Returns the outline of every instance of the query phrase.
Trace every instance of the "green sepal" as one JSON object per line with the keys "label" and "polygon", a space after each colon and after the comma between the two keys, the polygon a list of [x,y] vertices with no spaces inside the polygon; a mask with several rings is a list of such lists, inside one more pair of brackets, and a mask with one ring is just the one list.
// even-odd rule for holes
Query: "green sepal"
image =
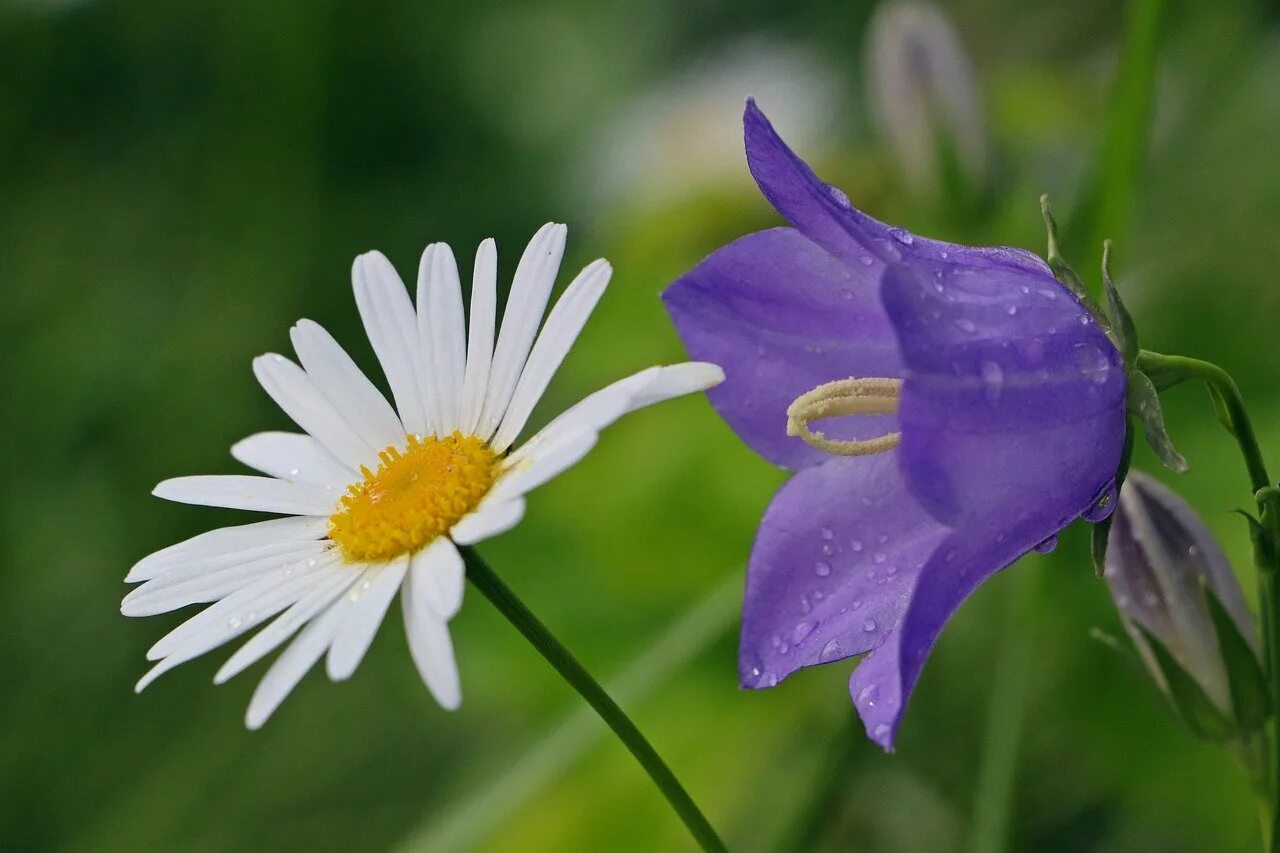
{"label": "green sepal", "polygon": [[1040,198],[1041,209],[1045,224],[1047,236],[1047,253],[1046,260],[1055,278],[1073,294],[1076,298],[1092,315],[1106,333],[1111,336],[1110,324],[1106,316],[1080,278],[1066,262],[1059,250],[1057,224],[1051,212],[1048,194],[1043,194]]}
{"label": "green sepal", "polygon": [[1147,667],[1133,647],[1114,635],[1097,627],[1092,627],[1089,632],[1090,638],[1100,643],[1114,653],[1125,664],[1133,668],[1137,672],[1145,676],[1150,676]]}
{"label": "green sepal", "polygon": [[1146,440],[1166,467],[1177,473],[1185,473],[1188,469],[1186,459],[1175,449],[1166,429],[1157,388],[1151,379],[1143,372],[1135,368],[1128,371],[1127,405],[1130,414],[1138,419],[1143,425]]}
{"label": "green sepal", "polygon": [[1205,383],[1217,418],[1221,424],[1231,435],[1236,436],[1237,431],[1224,397],[1215,385]]}
{"label": "green sepal", "polygon": [[[1104,519],[1093,524],[1091,528],[1091,556],[1096,576],[1102,579],[1105,569],[1105,557],[1114,516],[1114,512]],[[1116,500],[1119,500],[1120,493],[1130,468],[1134,443],[1134,424],[1132,418],[1126,418],[1126,431],[1122,454],[1115,478]]]}
{"label": "green sepal", "polygon": [[1123,355],[1126,365],[1135,364],[1139,350],[1139,341],[1136,327],[1115,286],[1111,273],[1110,257],[1112,244],[1110,240],[1105,240],[1103,244],[1102,273],[1108,316],[1110,321],[1112,341]]}
{"label": "green sepal", "polygon": [[1197,736],[1214,741],[1226,741],[1239,733],[1235,723],[1216,707],[1196,680],[1186,672],[1162,643],[1152,634],[1140,625],[1133,623],[1149,647],[1157,667],[1165,682],[1165,693],[1177,716]]}
{"label": "green sepal", "polygon": [[1242,732],[1251,732],[1260,728],[1270,716],[1271,709],[1266,680],[1259,661],[1234,620],[1211,587],[1204,587],[1205,597],[1214,626],[1222,659],[1225,665],[1236,724]]}
{"label": "green sepal", "polygon": [[1253,554],[1256,566],[1259,571],[1274,571],[1275,561],[1275,553],[1265,525],[1259,519],[1249,512],[1241,508],[1235,508],[1233,512],[1243,517],[1248,524]]}

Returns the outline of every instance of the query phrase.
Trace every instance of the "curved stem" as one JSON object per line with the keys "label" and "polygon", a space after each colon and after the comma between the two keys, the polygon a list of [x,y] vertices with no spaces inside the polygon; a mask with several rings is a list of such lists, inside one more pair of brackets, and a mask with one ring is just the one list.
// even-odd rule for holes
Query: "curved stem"
{"label": "curved stem", "polygon": [[1254,430],[1238,386],[1225,370],[1213,363],[1183,356],[1173,356],[1142,350],[1138,355],[1137,366],[1153,380],[1161,390],[1186,379],[1199,379],[1209,387],[1217,405],[1221,404],[1224,424],[1236,438],[1246,465],[1254,493],[1272,486]]}
{"label": "curved stem", "polygon": [[727,849],[717,833],[667,765],[640,731],[603,688],[525,605],[492,568],[472,547],[462,547],[461,551],[467,566],[467,577],[601,717],[619,738],[645,770],[702,848],[707,851],[723,851]]}
{"label": "curved stem", "polygon": [[[1276,491],[1268,474],[1263,455],[1239,388],[1229,373],[1216,364],[1197,359],[1141,350],[1136,365],[1162,390],[1189,379],[1197,379],[1207,384],[1221,423],[1236,439],[1244,460],[1259,513],[1259,529],[1254,538],[1254,560],[1258,578],[1260,621],[1265,670],[1270,691],[1273,713],[1280,708],[1280,586],[1277,575],[1277,556],[1280,552],[1280,515],[1272,508],[1277,504]],[[1276,853],[1280,853],[1280,724],[1273,723],[1270,739],[1270,768],[1268,772],[1271,806],[1263,821],[1264,845]]]}

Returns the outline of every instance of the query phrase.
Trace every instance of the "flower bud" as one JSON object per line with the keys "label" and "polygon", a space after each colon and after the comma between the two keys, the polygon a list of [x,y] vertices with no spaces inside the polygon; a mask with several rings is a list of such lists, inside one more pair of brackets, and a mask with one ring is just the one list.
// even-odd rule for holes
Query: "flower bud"
{"label": "flower bud", "polygon": [[981,99],[971,61],[951,21],[937,5],[917,0],[892,0],[880,6],[869,25],[867,39],[867,79],[870,106],[908,185],[919,194],[938,195],[948,179],[957,180],[969,190],[983,186],[987,167],[987,141]]}
{"label": "flower bud", "polygon": [[1166,486],[1137,471],[1130,472],[1121,492],[1106,552],[1104,574],[1124,622],[1152,676],[1184,721],[1204,737],[1222,738],[1258,728],[1267,715],[1266,690],[1258,660],[1259,644],[1254,622],[1233,571],[1215,538],[1187,503]]}

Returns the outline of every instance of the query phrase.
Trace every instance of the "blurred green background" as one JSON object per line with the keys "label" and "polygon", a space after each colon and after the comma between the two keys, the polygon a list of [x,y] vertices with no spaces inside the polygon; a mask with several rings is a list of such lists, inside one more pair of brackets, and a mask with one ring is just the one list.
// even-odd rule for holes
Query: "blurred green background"
{"label": "blurred green background", "polygon": [[[117,612],[127,568],[146,553],[242,515],[162,503],[148,494],[166,476],[237,471],[226,449],[246,433],[288,425],[250,376],[253,355],[288,348],[287,327],[303,315],[320,322],[372,369],[347,279],[354,255],[378,247],[407,272],[427,241],[447,240],[467,259],[480,238],[496,236],[504,284],[526,239],[549,218],[570,224],[569,268],[606,255],[618,270],[608,294],[547,396],[541,418],[630,371],[683,357],[656,295],[664,284],[728,238],[778,221],[751,184],[740,151],[741,99],[754,92],[786,136],[863,209],[914,230],[969,242],[1044,247],[1036,196],[1049,191],[1066,226],[1066,253],[1092,282],[1101,236],[1117,239],[1117,274],[1150,348],[1218,360],[1241,382],[1266,446],[1280,454],[1277,319],[1280,314],[1280,17],[1263,2],[960,0],[945,7],[974,66],[976,98],[958,112],[927,96],[936,175],[922,174],[902,126],[876,119],[875,86],[919,87],[921,81],[874,62],[876,3],[675,2],[340,3],[336,1],[119,3],[90,0],[0,0],[0,434],[5,452],[0,487],[0,847],[12,850],[685,850],[691,842],[633,760],[475,591],[453,625],[465,696],[460,712],[441,712],[417,680],[395,609],[353,682],[335,686],[313,671],[261,733],[243,729],[242,715],[260,668],[215,690],[216,653],[133,695],[148,646],[187,614],[128,621]],[[1029,559],[982,588],[943,635],[910,708],[895,757],[866,745],[846,694],[848,662],[804,672],[772,692],[736,689],[735,638],[741,571],[757,520],[783,476],[741,446],[701,398],[644,411],[609,429],[593,456],[533,498],[525,524],[481,549],[524,599],[623,700],[735,849],[1147,851],[1254,850],[1254,802],[1228,759],[1179,730],[1153,689],[1087,633],[1119,626],[1077,530],[1052,557]],[[1227,511],[1250,500],[1242,468],[1199,390],[1178,388],[1165,400],[1172,433],[1193,467],[1177,484],[1205,514],[1242,570],[1249,560],[1243,525]]]}

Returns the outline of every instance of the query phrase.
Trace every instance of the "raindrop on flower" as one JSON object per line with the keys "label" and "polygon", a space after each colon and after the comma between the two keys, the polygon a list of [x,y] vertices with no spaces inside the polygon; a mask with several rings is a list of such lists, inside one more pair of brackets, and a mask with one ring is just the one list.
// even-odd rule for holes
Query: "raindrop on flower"
{"label": "raindrop on flower", "polygon": [[831,574],[832,568],[828,562],[820,561],[815,564],[814,570],[816,575],[820,577],[826,577]]}
{"label": "raindrop on flower", "polygon": [[833,639],[825,644],[820,652],[819,658],[820,662],[828,662],[837,659],[841,653],[841,649],[837,640]]}
{"label": "raindrop on flower", "polygon": [[1057,546],[1058,542],[1058,537],[1054,535],[1043,541],[1035,546],[1036,551],[1043,554],[1051,553]]}
{"label": "raindrop on flower", "polygon": [[876,631],[876,623],[872,620],[867,620],[863,626],[863,631],[870,633]]}
{"label": "raindrop on flower", "polygon": [[960,318],[954,321],[954,325],[963,332],[971,334],[976,331],[976,327],[973,322],[965,318]]}
{"label": "raindrop on flower", "polygon": [[814,632],[817,623],[806,621],[802,621],[796,625],[792,635],[792,642],[797,645]]}
{"label": "raindrop on flower", "polygon": [[996,363],[992,361],[984,361],[981,367],[981,374],[984,385],[984,396],[988,403],[993,405],[998,401],[1003,387],[1004,377],[1003,369]]}

